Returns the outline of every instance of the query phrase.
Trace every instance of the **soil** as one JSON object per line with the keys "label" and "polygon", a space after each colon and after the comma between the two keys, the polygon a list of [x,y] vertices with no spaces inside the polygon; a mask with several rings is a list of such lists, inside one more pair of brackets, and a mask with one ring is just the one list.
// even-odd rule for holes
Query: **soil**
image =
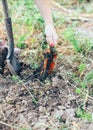
{"label": "soil", "polygon": [[[63,62],[59,60],[57,61],[58,65],[56,68],[55,72],[50,76],[43,82],[41,82],[37,79],[32,80],[33,69],[32,69],[25,65],[22,72],[21,73],[22,79],[15,77],[11,77],[7,68],[6,66],[5,69],[4,74],[0,75],[0,126],[0,130],[14,130],[22,128],[29,130],[61,130],[66,129],[66,128],[70,130],[92,130],[93,126],[93,124],[88,121],[81,119],[76,116],[76,112],[78,108],[83,102],[83,98],[82,98],[78,95],[75,92],[75,88],[73,85],[73,81],[67,77],[67,69],[68,71],[73,67],[68,64],[68,63],[64,64],[64,60]],[[87,109],[92,112],[93,112],[93,103],[90,99],[88,102]]]}
{"label": "soil", "polygon": [[[93,123],[84,119],[79,118],[76,113],[78,108],[81,107],[84,101],[82,96],[77,94],[76,95],[75,89],[76,91],[76,87],[73,80],[72,79],[69,75],[72,71],[77,71],[78,62],[72,63],[70,59],[73,54],[74,56],[74,51],[69,44],[66,44],[61,47],[59,47],[58,51],[63,54],[61,58],[60,55],[57,61],[57,65],[55,71],[43,82],[41,82],[37,79],[33,79],[33,71],[35,71],[28,66],[30,65],[24,65],[21,74],[21,78],[19,77],[12,77],[9,72],[6,65],[4,70],[4,74],[0,74],[0,130],[93,130]],[[87,28],[85,28],[84,23],[83,25],[77,28],[76,27],[77,31],[85,31],[84,36],[88,35],[89,36],[87,32],[90,30],[89,32],[91,37],[93,36],[93,26],[91,29],[91,26]],[[88,98],[86,109],[86,110],[93,114],[93,98]],[[20,61],[24,61],[24,64],[28,64],[26,63],[22,56],[18,56],[18,57]],[[2,34],[4,37],[0,37],[1,42],[6,40],[4,36],[6,35]]]}

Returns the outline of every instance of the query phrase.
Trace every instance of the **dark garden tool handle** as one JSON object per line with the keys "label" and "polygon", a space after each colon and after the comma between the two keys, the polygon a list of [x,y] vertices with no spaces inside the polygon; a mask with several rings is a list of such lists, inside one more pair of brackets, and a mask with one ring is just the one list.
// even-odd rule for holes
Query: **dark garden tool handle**
{"label": "dark garden tool handle", "polygon": [[8,52],[7,59],[10,59],[11,60],[14,54],[14,41],[13,36],[12,25],[11,18],[5,18],[6,29],[8,40],[8,46],[9,44]]}
{"label": "dark garden tool handle", "polygon": [[8,7],[7,0],[2,0],[3,7],[5,19],[6,29],[8,41],[9,48],[8,49],[8,54],[7,59],[10,59],[11,60],[14,54],[14,41],[13,36],[12,25],[11,18],[9,16],[8,11]]}
{"label": "dark garden tool handle", "polygon": [[8,11],[8,7],[7,0],[2,0],[2,3],[4,12],[5,18],[8,18],[9,16]]}
{"label": "dark garden tool handle", "polygon": [[7,35],[8,40],[8,44],[9,48],[8,48],[7,63],[8,69],[9,69],[12,75],[20,74],[21,69],[20,66],[20,65],[17,60],[15,56],[14,55],[14,40],[13,36],[12,23],[11,19],[8,12],[8,5],[7,0],[2,0],[3,9],[4,11],[5,23]]}

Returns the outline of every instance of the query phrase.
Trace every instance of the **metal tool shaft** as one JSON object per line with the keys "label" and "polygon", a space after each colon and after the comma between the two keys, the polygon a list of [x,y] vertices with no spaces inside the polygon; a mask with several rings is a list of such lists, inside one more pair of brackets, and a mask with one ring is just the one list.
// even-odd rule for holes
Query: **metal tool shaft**
{"label": "metal tool shaft", "polygon": [[14,54],[14,40],[13,36],[12,25],[11,18],[9,17],[8,8],[7,0],[2,0],[3,7],[5,19],[5,23],[7,35],[9,48],[8,49],[8,54],[7,59],[9,60],[10,58],[11,60]]}
{"label": "metal tool shaft", "polygon": [[8,50],[7,61],[7,65],[12,75],[15,75],[19,73],[20,69],[20,65],[17,60],[15,56],[14,55],[14,40],[13,35],[12,22],[8,12],[9,12],[8,9],[8,5],[7,0],[2,0],[3,9],[4,13],[6,30],[8,42],[8,47],[9,45]]}

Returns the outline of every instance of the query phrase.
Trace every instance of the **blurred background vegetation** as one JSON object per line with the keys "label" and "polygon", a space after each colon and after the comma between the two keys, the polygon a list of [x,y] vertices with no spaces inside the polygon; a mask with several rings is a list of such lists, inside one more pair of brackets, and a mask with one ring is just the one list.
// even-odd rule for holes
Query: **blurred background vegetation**
{"label": "blurred background vegetation", "polygon": [[[43,31],[44,31],[44,22],[34,2],[34,0],[12,0],[8,0],[9,7],[9,11],[12,18],[14,33],[15,43],[16,43],[18,47],[23,48],[26,46],[23,44],[22,43],[30,44],[37,43],[36,36],[41,39]],[[66,13],[65,15],[66,10],[65,9],[63,13],[61,12],[63,11],[59,12],[60,8],[59,5],[61,6],[62,4],[62,8],[65,7],[68,9],[68,13],[70,8],[70,12],[72,9],[73,11],[71,15],[75,15],[76,17],[82,13],[82,12],[85,13],[85,12],[92,13],[93,10],[92,10],[91,6],[85,5],[86,4],[86,0],[70,0],[72,1],[66,0],[56,0],[56,2],[60,5],[51,4],[52,6],[53,15],[55,26],[60,29],[63,24],[64,23],[70,19],[67,15]],[[0,20],[3,24],[3,16],[2,7],[1,5],[0,12],[0,16],[1,14]],[[77,24],[76,21],[72,24]],[[58,30],[61,34],[61,30],[62,29]],[[72,5],[74,6],[71,6]],[[40,35],[37,35],[38,34]]]}

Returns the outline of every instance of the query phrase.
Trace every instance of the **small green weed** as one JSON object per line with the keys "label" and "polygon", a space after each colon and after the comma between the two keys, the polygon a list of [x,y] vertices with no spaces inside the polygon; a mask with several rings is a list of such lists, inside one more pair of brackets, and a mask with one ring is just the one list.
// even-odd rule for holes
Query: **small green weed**
{"label": "small green weed", "polygon": [[91,115],[90,113],[85,111],[84,109],[78,108],[77,113],[76,111],[76,116],[80,118],[85,119],[89,121],[93,121],[92,117],[92,113]]}
{"label": "small green weed", "polygon": [[93,39],[89,38],[81,38],[81,34],[75,32],[75,29],[73,27],[75,26],[66,28],[64,32],[63,33],[64,39],[72,44],[74,48],[77,52],[81,52],[82,54],[87,55],[92,49],[93,51]]}
{"label": "small green weed", "polygon": [[23,36],[20,36],[18,40],[17,47],[20,47],[18,48],[22,49],[26,48],[25,39],[26,39],[25,35],[21,35]]}
{"label": "small green weed", "polygon": [[79,72],[82,73],[85,69],[86,71],[86,64],[82,63],[83,64],[80,64],[78,68],[79,68]]}
{"label": "small green weed", "polygon": [[76,88],[76,93],[80,95],[81,93],[82,95],[82,91],[81,88]]}
{"label": "small green weed", "polygon": [[84,83],[87,85],[92,86],[93,84],[93,70],[90,71],[92,72],[87,73],[87,74],[84,79]]}
{"label": "small green weed", "polygon": [[80,47],[82,51],[82,54],[86,55],[89,54],[90,51],[93,50],[93,39],[89,38],[84,38],[86,39],[81,39],[80,43]]}
{"label": "small green weed", "polygon": [[64,39],[69,42],[72,43],[72,44],[74,48],[77,52],[81,52],[81,48],[79,47],[79,43],[77,39],[77,37],[73,28],[71,27],[69,27],[64,31],[63,36],[64,34]]}

